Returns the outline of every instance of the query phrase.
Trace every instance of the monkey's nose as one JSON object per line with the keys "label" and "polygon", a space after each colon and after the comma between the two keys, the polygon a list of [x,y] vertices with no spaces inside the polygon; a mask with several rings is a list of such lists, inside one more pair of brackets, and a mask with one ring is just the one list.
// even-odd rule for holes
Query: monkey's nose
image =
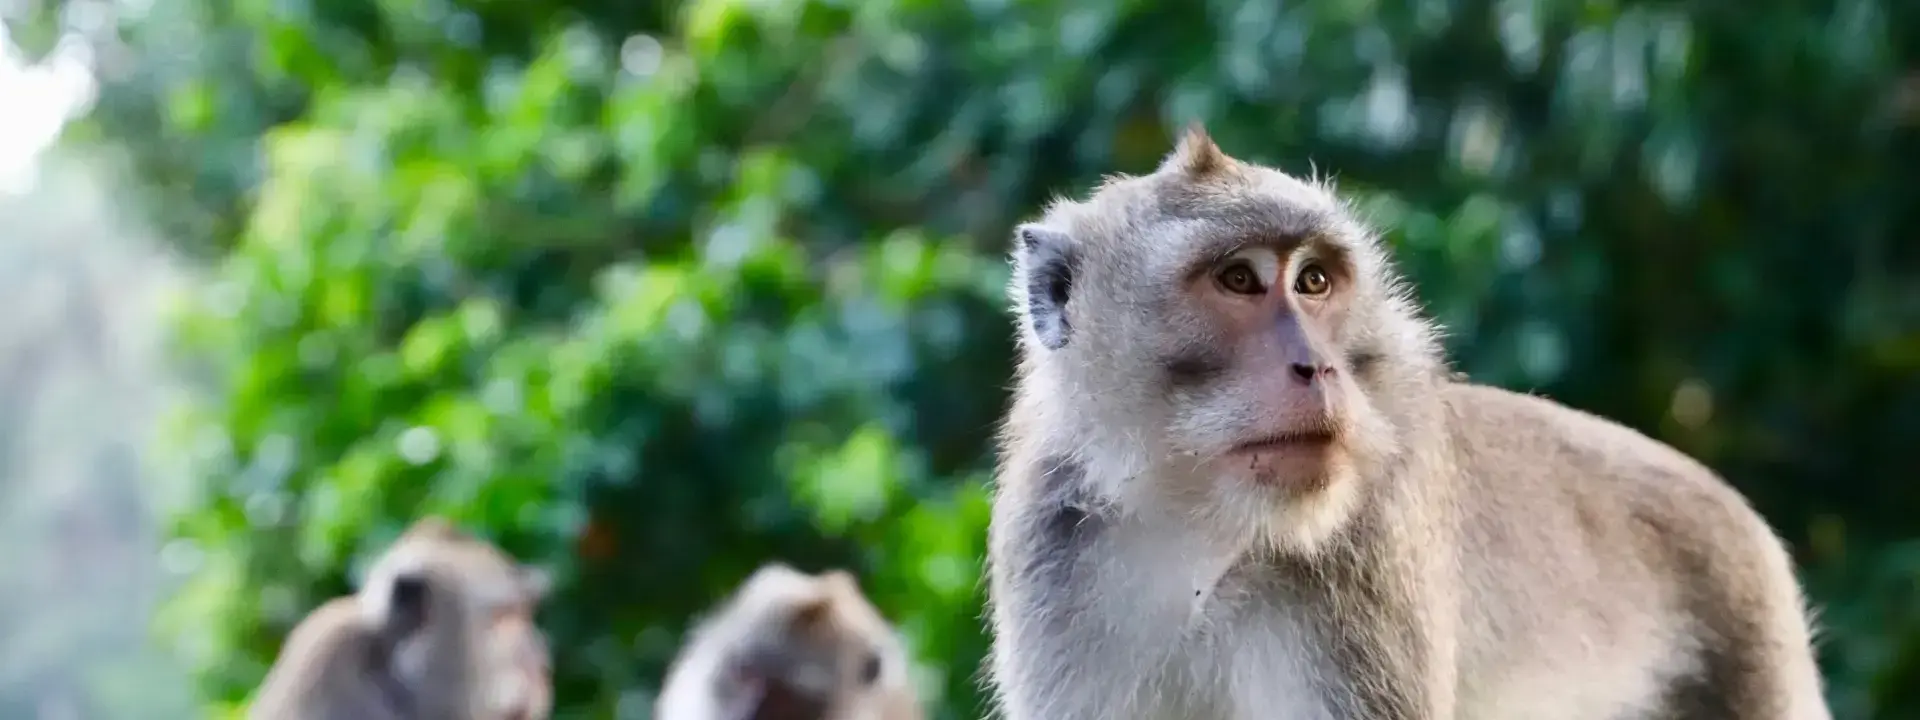
{"label": "monkey's nose", "polygon": [[1289,367],[1294,378],[1302,384],[1311,384],[1314,379],[1319,373],[1319,368],[1313,365],[1296,363],[1292,363]]}

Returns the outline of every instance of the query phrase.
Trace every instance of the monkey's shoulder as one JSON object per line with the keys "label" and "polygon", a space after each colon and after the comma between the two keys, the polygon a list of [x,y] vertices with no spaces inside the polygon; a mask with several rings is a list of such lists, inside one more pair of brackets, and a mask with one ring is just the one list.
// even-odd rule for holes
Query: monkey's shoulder
{"label": "monkey's shoulder", "polygon": [[1088,550],[1108,526],[1107,513],[1090,483],[1087,465],[1066,455],[1014,453],[1007,455],[995,480],[995,499],[989,531],[989,553],[1001,563],[1024,568],[1032,572],[1057,571]]}
{"label": "monkey's shoulder", "polygon": [[[288,633],[279,657],[293,662],[283,661],[276,665],[274,679],[303,683],[324,683],[323,676],[338,672],[351,672],[354,661],[370,653],[376,637],[354,596],[344,596],[329,601],[314,609]],[[288,677],[289,673],[311,676],[299,679]]]}
{"label": "monkey's shoulder", "polygon": [[[1615,593],[1632,586],[1628,578],[1651,584],[1686,576],[1719,577],[1714,593],[1736,593],[1792,586],[1784,545],[1745,497],[1716,473],[1676,449],[1618,423],[1541,398],[1483,386],[1456,385],[1445,391],[1464,512],[1476,551],[1492,557],[1531,557],[1567,567],[1588,562],[1607,568],[1605,584]],[[1555,579],[1564,589],[1574,583],[1564,571]],[[1616,548],[1613,553],[1593,553],[1581,548]]]}
{"label": "monkey's shoulder", "polygon": [[335,697],[343,685],[351,685],[363,670],[358,663],[371,647],[372,635],[354,597],[346,596],[333,599],[312,610],[289,632],[275,661],[250,703],[250,718],[294,718],[327,717],[326,708],[345,701]]}
{"label": "monkey's shoulder", "polygon": [[1019,453],[1010,455],[995,478],[995,494],[1011,502],[997,502],[995,507],[1016,508],[1031,520],[1060,519],[1082,521],[1089,519],[1098,496],[1091,484],[1090,470],[1086,464],[1066,454],[1048,453]]}
{"label": "monkey's shoulder", "polygon": [[313,646],[317,644],[339,645],[369,642],[372,634],[357,599],[352,596],[342,596],[327,601],[309,613],[288,635],[287,645]]}

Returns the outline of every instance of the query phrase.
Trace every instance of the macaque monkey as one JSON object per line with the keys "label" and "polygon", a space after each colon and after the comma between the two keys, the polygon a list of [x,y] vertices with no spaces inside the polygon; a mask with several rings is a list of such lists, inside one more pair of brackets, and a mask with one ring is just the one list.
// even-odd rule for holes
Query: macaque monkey
{"label": "macaque monkey", "polygon": [[1432,324],[1421,316],[1376,236],[1328,186],[1225,155],[1197,124],[1152,174],[1113,177],[1084,200],[1057,199],[1041,217],[1016,228],[1009,294],[1018,314],[1020,356],[1015,398],[1004,426],[989,538],[993,685],[1003,720],[1639,720],[1828,720],[1800,589],[1782,543],[1740,494],[1700,463],[1625,426],[1536,397],[1472,384],[1448,371]]}
{"label": "macaque monkey", "polygon": [[861,591],[853,575],[841,569],[811,576],[777,562],[759,568],[713,616],[698,625],[669,672],[654,715],[659,720],[921,720],[924,716],[910,678],[908,656],[896,632]]}
{"label": "macaque monkey", "polygon": [[364,585],[355,595],[331,600],[296,625],[250,706],[250,720],[545,720],[551,711],[550,658],[545,638],[532,619],[549,587],[545,571],[519,564],[487,542],[459,530],[439,517],[419,520],[371,567]]}

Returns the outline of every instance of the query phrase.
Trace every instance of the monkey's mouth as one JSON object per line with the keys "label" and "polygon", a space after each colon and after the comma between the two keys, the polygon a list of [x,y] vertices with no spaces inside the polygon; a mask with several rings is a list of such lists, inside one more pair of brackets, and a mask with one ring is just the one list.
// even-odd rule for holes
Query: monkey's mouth
{"label": "monkey's mouth", "polygon": [[1333,446],[1337,441],[1337,433],[1330,428],[1313,428],[1275,433],[1237,444],[1229,451],[1234,454],[1308,450],[1320,450]]}

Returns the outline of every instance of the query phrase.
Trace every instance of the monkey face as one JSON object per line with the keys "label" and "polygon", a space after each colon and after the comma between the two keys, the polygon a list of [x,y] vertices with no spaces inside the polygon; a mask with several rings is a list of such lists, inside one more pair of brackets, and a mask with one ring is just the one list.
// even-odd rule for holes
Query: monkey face
{"label": "monkey face", "polygon": [[[1111,181],[1083,202],[1058,202],[1042,220],[1020,226],[1015,254],[1016,279],[1009,291],[1023,314],[1023,399],[1068,446],[1084,448],[1078,459],[1103,478],[1153,478],[1158,490],[1223,508],[1254,506],[1312,504],[1359,474],[1357,469],[1394,451],[1394,425],[1384,417],[1395,376],[1381,358],[1421,357],[1429,329],[1403,310],[1403,294],[1374,238],[1326,187],[1226,157],[1201,133],[1193,133],[1154,174]],[[1142,488],[1114,487],[1127,495]]]}
{"label": "monkey face", "polygon": [[1178,344],[1157,362],[1167,384],[1168,441],[1209,475],[1293,495],[1319,491],[1348,468],[1353,417],[1367,411],[1366,398],[1353,381],[1340,347],[1342,323],[1352,297],[1345,285],[1352,274],[1332,242],[1260,236],[1222,241],[1234,243],[1218,254],[1204,253],[1174,284],[1166,315],[1179,322],[1164,329]]}
{"label": "monkey face", "polygon": [[789,638],[784,645],[755,648],[734,659],[724,681],[728,686],[723,695],[730,699],[725,716],[742,720],[825,720],[856,717],[856,709],[873,704],[873,696],[880,691],[885,659],[878,649],[862,649],[861,643],[851,638],[837,638],[823,645],[817,639]]}
{"label": "monkey face", "polygon": [[450,663],[475,667],[482,720],[542,720],[551,712],[550,656],[545,637],[533,621],[538,607],[551,587],[546,571],[517,562],[493,546],[434,517],[417,522],[372,567],[357,599],[368,624],[377,630],[390,649],[389,663],[397,680],[415,691],[435,683],[434,672]]}
{"label": "monkey face", "polygon": [[717,716],[730,720],[836,720],[860,717],[862,708],[872,707],[889,683],[904,680],[897,666],[904,664],[904,650],[897,647],[890,627],[859,591],[856,581],[845,571],[831,571],[812,577],[782,565],[770,565],[755,574],[717,621],[716,628],[729,628],[712,689]]}
{"label": "monkey face", "polygon": [[830,707],[839,691],[837,674],[830,658],[822,658],[815,648],[789,645],[785,637],[775,641],[748,648],[730,660],[721,679],[727,706],[721,714],[735,720],[823,720],[829,717]]}

